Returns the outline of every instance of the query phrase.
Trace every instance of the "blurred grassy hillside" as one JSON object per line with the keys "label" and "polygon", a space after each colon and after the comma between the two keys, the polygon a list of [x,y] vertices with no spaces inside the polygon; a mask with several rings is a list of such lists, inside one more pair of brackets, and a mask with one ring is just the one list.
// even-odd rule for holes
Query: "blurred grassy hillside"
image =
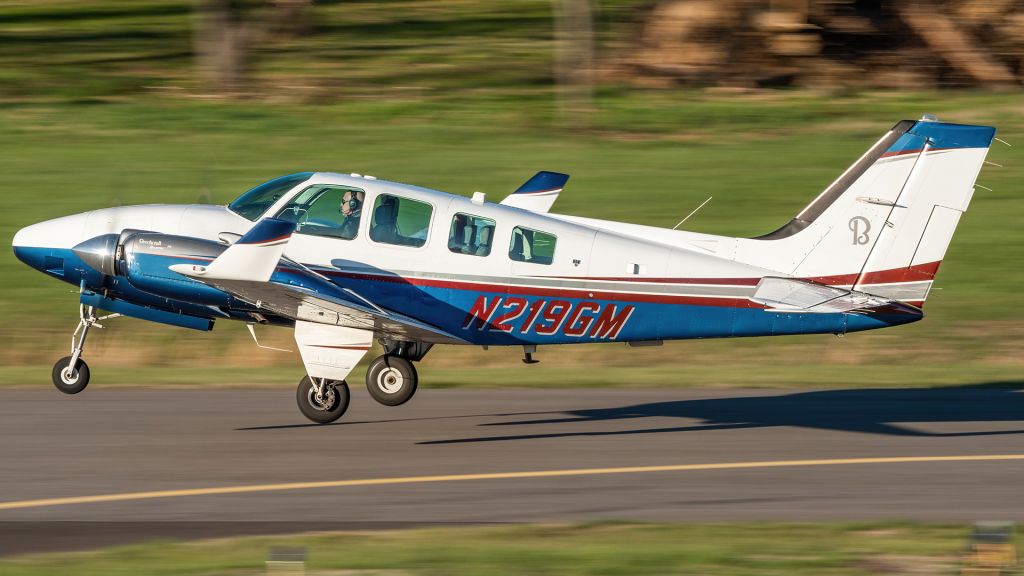
{"label": "blurred grassy hillside", "polygon": [[[567,129],[557,119],[552,87],[550,6],[548,2],[453,0],[324,3],[317,7],[310,37],[267,46],[257,60],[257,95],[235,101],[208,97],[195,88],[190,71],[190,4],[183,2],[62,2],[37,0],[0,4],[0,198],[0,235],[9,240],[22,225],[103,206],[161,202],[226,202],[262,180],[298,170],[354,171],[468,195],[479,189],[496,202],[538,169],[566,171],[573,176],[555,211],[670,227],[710,195],[715,199],[685,225],[700,232],[735,235],[763,234],[788,220],[896,121],[930,112],[947,121],[991,123],[1016,149],[997,144],[988,158],[1005,168],[986,167],[970,210],[962,221],[926,309],[929,318],[915,325],[838,339],[822,336],[772,339],[669,343],[664,348],[633,350],[614,345],[542,348],[540,366],[524,368],[514,350],[438,349],[422,364],[425,385],[566,384],[670,385],[901,384],[962,383],[1019,379],[1024,360],[1016,341],[1024,332],[1016,289],[1022,282],[1024,102],[1020,93],[924,92],[716,92],[599,86],[589,129]],[[302,371],[298,356],[255,349],[242,327],[222,322],[210,335],[117,319],[91,337],[86,353],[97,382],[228,383],[293,382]],[[52,361],[65,353],[78,311],[73,290],[23,266],[6,250],[0,258],[0,313],[9,329],[0,333],[0,383],[45,383]],[[598,30],[605,46],[620,41],[630,10],[641,2],[617,1],[602,11]],[[289,333],[271,330],[269,341],[286,344]]]}

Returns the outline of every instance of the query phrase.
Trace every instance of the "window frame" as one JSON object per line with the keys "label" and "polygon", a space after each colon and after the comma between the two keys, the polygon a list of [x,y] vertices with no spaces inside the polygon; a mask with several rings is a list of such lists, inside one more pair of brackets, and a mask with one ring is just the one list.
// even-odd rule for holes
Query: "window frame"
{"label": "window frame", "polygon": [[493,252],[497,227],[497,223],[495,219],[484,216],[463,212],[455,212],[452,216],[452,224],[454,227],[455,219],[459,216],[464,216],[476,219],[489,221],[492,226],[492,232],[488,248],[487,254],[466,253],[453,250],[451,246],[452,234],[452,227],[449,227],[449,233],[446,245],[447,248],[452,254],[465,255],[485,258],[490,256]]}
{"label": "window frame", "polygon": [[[364,197],[363,204],[363,208],[365,209],[368,194],[366,190],[345,184],[323,183],[313,183],[293,194],[280,209],[275,212],[275,218],[279,218],[289,206],[293,202],[303,194],[314,188],[320,188],[324,189],[313,202],[307,204],[307,214],[308,212],[308,207],[313,205],[318,201],[327,190],[342,190],[342,197],[344,192],[363,193]],[[359,238],[364,225],[361,212],[355,235],[350,238],[337,236],[307,233],[303,232],[301,227],[297,226],[294,233],[309,237],[322,238],[345,241],[351,241]]]}
{"label": "window frame", "polygon": [[[314,172],[299,172],[285,175],[269,180],[251,188],[234,199],[225,206],[231,213],[255,223],[273,211],[275,206],[279,205],[283,201],[288,202],[293,195],[293,191],[301,185],[310,181],[317,174]],[[294,184],[290,187],[282,190],[278,197],[271,201],[263,211],[252,218],[238,211],[240,209],[235,206],[244,198],[262,188],[267,187],[273,183],[287,180],[294,179]],[[305,179],[299,179],[298,176],[305,176]]]}
{"label": "window frame", "polygon": [[[524,226],[517,225],[512,228],[510,235],[510,241],[508,251],[508,257],[510,261],[519,263],[550,266],[554,264],[557,247],[558,237],[556,234]],[[513,257],[513,247],[516,230],[525,230],[550,236],[554,239],[554,249],[552,250],[550,262],[539,262],[535,261],[518,259]],[[532,245],[530,250],[533,250]]]}
{"label": "window frame", "polygon": [[[411,250],[425,250],[430,243],[432,231],[434,227],[433,221],[437,214],[437,208],[434,203],[414,197],[401,195],[389,192],[378,192],[373,197],[369,222],[367,225],[366,237],[372,244],[380,246],[394,247]],[[422,245],[418,246],[385,242],[374,240],[372,236],[372,231],[374,224],[375,213],[377,206],[377,200],[385,196],[389,196],[401,200],[407,200],[429,206],[430,210],[430,216],[427,222],[427,235]],[[396,227],[397,225],[397,214],[396,216]]]}

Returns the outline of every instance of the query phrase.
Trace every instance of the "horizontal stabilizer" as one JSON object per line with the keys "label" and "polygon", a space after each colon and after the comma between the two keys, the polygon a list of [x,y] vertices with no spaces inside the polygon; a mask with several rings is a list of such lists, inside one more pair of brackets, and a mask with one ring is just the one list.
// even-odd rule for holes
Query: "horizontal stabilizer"
{"label": "horizontal stabilizer", "polygon": [[765,277],[758,283],[755,293],[749,298],[754,302],[767,306],[771,311],[784,312],[817,313],[870,313],[878,311],[890,311],[896,308],[903,312],[920,315],[920,311],[915,307],[886,298],[862,292],[797,279],[777,277]]}
{"label": "horizontal stabilizer", "polygon": [[538,213],[548,213],[569,179],[569,175],[547,171],[541,171],[536,174],[500,203],[503,205],[515,207]]}
{"label": "horizontal stabilizer", "polygon": [[277,267],[287,244],[296,227],[295,223],[271,218],[262,220],[209,264],[205,266],[184,264],[169,266],[171,270],[190,277],[201,278],[241,280],[260,282],[268,281]]}

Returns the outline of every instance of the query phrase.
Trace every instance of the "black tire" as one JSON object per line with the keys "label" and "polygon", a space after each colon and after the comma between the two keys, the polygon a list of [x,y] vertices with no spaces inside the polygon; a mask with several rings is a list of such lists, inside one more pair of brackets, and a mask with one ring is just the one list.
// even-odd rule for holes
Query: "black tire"
{"label": "black tire", "polygon": [[347,410],[350,399],[350,393],[346,381],[332,381],[328,383],[328,388],[324,402],[319,402],[316,398],[316,390],[311,379],[307,375],[300,382],[297,389],[297,403],[302,414],[315,423],[324,424],[333,422],[340,418]]}
{"label": "black tire", "polygon": [[366,374],[366,383],[369,393],[378,403],[388,406],[398,406],[410,400],[416,392],[418,384],[418,375],[413,363],[404,358],[397,356],[383,355],[373,360],[368,367]]}
{"label": "black tire", "polygon": [[73,370],[69,373],[65,371],[68,367],[71,360],[71,356],[61,358],[55,364],[52,371],[52,382],[58,390],[66,394],[76,394],[82,391],[87,387],[90,377],[90,371],[88,366],[80,357]]}

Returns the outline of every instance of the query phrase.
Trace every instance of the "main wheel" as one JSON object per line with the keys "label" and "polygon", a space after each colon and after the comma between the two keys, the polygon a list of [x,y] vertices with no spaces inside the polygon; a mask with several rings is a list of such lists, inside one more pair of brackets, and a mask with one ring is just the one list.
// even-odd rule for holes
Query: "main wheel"
{"label": "main wheel", "polygon": [[349,404],[350,396],[348,385],[345,381],[328,381],[322,394],[318,396],[317,389],[308,375],[300,381],[297,390],[297,404],[303,415],[313,422],[324,424],[334,422],[344,414]]}
{"label": "main wheel", "polygon": [[398,406],[410,400],[417,390],[418,376],[414,366],[410,361],[398,356],[383,355],[372,361],[367,369],[366,378],[367,389],[372,397],[378,402],[387,406]]}
{"label": "main wheel", "polygon": [[80,357],[73,368],[69,368],[71,356],[59,359],[55,364],[52,371],[52,379],[53,383],[57,389],[66,394],[76,394],[85,389],[89,382],[90,376],[90,371],[88,366]]}

